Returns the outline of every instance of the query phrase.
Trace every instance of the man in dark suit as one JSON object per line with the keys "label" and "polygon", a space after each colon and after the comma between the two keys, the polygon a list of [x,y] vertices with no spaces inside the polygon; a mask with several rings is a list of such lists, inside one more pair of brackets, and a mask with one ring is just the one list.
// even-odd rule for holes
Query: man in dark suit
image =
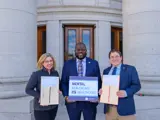
{"label": "man in dark suit", "polygon": [[69,60],[64,63],[61,80],[61,84],[63,96],[65,97],[66,105],[67,110],[69,117],[70,120],[80,120],[81,116],[81,113],[83,113],[84,120],[95,120],[96,118],[96,114],[97,110],[96,106],[98,105],[98,100],[97,102],[89,101],[69,101],[68,99],[69,81],[69,77],[72,76],[79,76],[94,77],[98,77],[98,89],[102,88],[101,87],[101,77],[100,72],[99,65],[97,61],[86,57],[87,53],[87,51],[86,47],[84,43],[77,43],[75,49],[75,54],[76,58]]}
{"label": "man in dark suit", "polygon": [[118,98],[119,96],[119,101],[117,106],[113,105],[105,104],[104,107],[104,112],[106,115],[106,120],[133,120],[137,119],[135,117],[136,110],[135,112],[134,94],[140,90],[141,86],[137,71],[135,67],[130,65],[122,64],[122,56],[120,51],[115,50],[111,50],[109,53],[109,59],[112,66],[105,69],[103,72],[104,75],[120,75],[120,89],[117,93]]}

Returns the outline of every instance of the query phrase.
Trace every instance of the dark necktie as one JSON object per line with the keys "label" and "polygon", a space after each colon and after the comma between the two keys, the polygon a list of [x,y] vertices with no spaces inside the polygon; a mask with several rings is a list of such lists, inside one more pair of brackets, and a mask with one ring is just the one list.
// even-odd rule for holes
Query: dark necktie
{"label": "dark necktie", "polygon": [[117,67],[114,67],[112,74],[112,75],[116,75]]}
{"label": "dark necktie", "polygon": [[83,67],[82,60],[79,60],[78,63],[78,76],[83,76]]}

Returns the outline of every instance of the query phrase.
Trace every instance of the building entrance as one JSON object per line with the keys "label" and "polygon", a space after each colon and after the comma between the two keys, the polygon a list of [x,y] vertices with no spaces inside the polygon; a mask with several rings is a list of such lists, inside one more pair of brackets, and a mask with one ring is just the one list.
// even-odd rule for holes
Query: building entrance
{"label": "building entrance", "polygon": [[73,59],[71,58],[75,57],[75,47],[76,43],[81,42],[85,43],[85,44],[87,48],[87,56],[94,59],[94,26],[76,26],[72,25],[70,26],[65,26],[64,29],[64,59],[65,61],[69,59]]}

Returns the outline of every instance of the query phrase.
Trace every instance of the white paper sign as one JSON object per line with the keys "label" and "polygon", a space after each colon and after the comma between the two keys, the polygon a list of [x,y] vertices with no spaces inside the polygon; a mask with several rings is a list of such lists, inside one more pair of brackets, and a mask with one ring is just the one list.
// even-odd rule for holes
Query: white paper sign
{"label": "white paper sign", "polygon": [[[91,81],[93,82],[88,81],[84,81],[76,80],[77,81],[72,81],[69,83],[71,87],[70,87],[69,91],[69,95],[72,96],[97,96],[98,91],[96,90],[98,90],[97,81]],[[73,84],[76,82],[76,83],[80,83],[78,86]],[[76,95],[74,92],[72,91],[76,91]]]}
{"label": "white paper sign", "polygon": [[69,86],[69,100],[82,101],[97,101],[98,99],[98,78],[96,77],[80,77],[76,76],[78,77],[73,76],[75,77],[70,77]]}

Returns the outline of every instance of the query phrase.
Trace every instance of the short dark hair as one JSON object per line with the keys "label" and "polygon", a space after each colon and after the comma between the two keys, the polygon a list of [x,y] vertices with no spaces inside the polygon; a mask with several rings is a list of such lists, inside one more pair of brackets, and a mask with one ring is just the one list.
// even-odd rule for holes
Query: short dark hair
{"label": "short dark hair", "polygon": [[113,49],[109,52],[108,57],[110,58],[111,53],[114,53],[115,52],[119,54],[121,58],[122,56],[122,54],[119,50]]}
{"label": "short dark hair", "polygon": [[87,49],[85,44],[82,42],[78,42],[77,44],[76,42],[75,49],[76,49],[78,45],[82,45],[86,48],[84,49]]}

